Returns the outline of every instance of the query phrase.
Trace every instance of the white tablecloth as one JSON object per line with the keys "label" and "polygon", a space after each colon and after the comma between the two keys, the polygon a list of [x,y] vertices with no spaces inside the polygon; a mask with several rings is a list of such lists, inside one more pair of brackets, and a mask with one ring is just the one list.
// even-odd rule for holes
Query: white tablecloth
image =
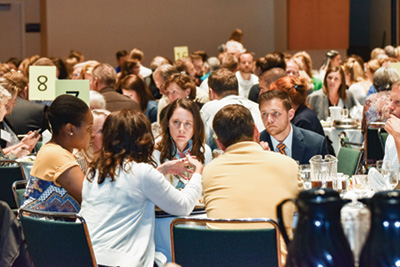
{"label": "white tablecloth", "polygon": [[332,142],[332,145],[335,151],[336,156],[337,156],[340,148],[340,143],[338,135],[340,132],[344,131],[349,139],[350,142],[358,143],[362,143],[363,141],[363,136],[361,132],[361,129],[339,129],[332,127],[323,127],[326,137],[327,135]]}

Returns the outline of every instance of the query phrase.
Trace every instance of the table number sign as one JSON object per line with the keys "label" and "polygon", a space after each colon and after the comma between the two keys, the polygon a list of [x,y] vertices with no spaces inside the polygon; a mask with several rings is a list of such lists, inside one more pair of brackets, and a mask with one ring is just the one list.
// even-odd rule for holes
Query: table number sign
{"label": "table number sign", "polygon": [[55,84],[56,78],[56,66],[29,66],[29,100],[38,100],[42,101],[47,100],[53,100],[56,96]]}
{"label": "table number sign", "polygon": [[63,94],[69,94],[77,97],[84,101],[89,107],[90,105],[90,92],[89,94],[90,89],[89,80],[56,80],[56,93],[55,95],[56,97]]}
{"label": "table number sign", "polygon": [[188,47],[186,46],[176,46],[178,47],[174,47],[174,49],[175,61],[182,58],[188,57],[189,53],[188,51]]}
{"label": "table number sign", "polygon": [[398,73],[400,76],[400,63],[396,62],[398,63],[390,63],[390,67],[395,69]]}

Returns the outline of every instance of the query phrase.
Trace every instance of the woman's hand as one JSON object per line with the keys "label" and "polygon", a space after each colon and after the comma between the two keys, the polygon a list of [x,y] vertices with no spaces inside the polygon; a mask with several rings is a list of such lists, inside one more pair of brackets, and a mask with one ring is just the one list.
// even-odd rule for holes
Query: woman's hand
{"label": "woman's hand", "polygon": [[186,155],[186,158],[190,164],[190,165],[194,167],[194,172],[201,174],[202,174],[203,169],[204,167],[202,163],[197,160],[195,156],[192,156]]}
{"label": "woman's hand", "polygon": [[40,134],[35,131],[30,131],[21,141],[21,143],[27,146],[29,151],[32,151],[33,147],[34,148],[40,137]]}
{"label": "woman's hand", "polygon": [[19,158],[22,158],[28,156],[30,154],[29,147],[26,145],[22,145],[20,146],[14,150],[11,151],[11,154],[13,154]]}
{"label": "woman's hand", "polygon": [[165,175],[169,174],[178,175],[182,178],[188,180],[194,172],[201,173],[203,169],[203,165],[197,160],[193,157],[186,155],[186,158],[183,159],[167,161],[156,169]]}
{"label": "woman's hand", "polygon": [[259,143],[263,150],[267,151],[271,151],[270,147],[269,146],[268,142],[261,141],[260,143]]}

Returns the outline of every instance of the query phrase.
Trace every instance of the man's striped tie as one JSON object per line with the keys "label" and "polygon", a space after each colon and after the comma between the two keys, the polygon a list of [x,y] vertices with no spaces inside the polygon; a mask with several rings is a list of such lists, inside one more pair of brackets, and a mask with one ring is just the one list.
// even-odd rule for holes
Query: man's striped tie
{"label": "man's striped tie", "polygon": [[286,155],[285,149],[286,147],[286,145],[282,142],[278,144],[277,147],[277,148],[279,152],[280,153],[284,155]]}

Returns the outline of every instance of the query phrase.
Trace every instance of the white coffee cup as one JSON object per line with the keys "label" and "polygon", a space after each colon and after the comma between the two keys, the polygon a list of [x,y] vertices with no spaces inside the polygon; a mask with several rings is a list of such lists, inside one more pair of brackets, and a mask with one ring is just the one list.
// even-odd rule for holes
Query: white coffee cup
{"label": "white coffee cup", "polygon": [[332,106],[330,107],[329,108],[329,109],[331,117],[332,122],[336,120],[340,120],[341,116],[341,113],[342,107]]}

